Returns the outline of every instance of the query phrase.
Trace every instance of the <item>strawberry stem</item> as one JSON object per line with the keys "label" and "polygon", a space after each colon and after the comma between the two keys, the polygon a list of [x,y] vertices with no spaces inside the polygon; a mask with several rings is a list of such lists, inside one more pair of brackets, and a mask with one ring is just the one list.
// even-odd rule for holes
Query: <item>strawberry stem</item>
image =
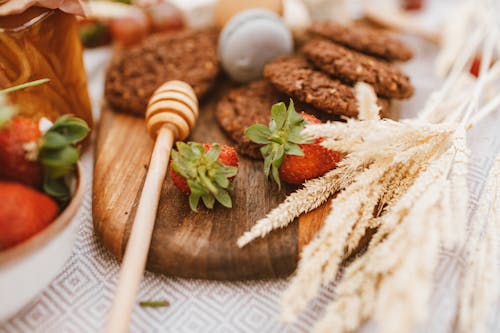
{"label": "strawberry stem", "polygon": [[172,150],[172,169],[179,175],[185,178],[190,192],[189,199],[189,203],[191,210],[196,212],[199,201],[202,199],[203,203],[207,208],[212,209],[216,201],[220,203],[225,207],[232,207],[231,199],[227,191],[231,189],[231,180],[237,173],[237,167],[223,164],[219,159],[222,148],[220,144],[213,144],[206,148],[202,144],[193,142],[186,143],[177,141],[176,146],[177,150]]}
{"label": "strawberry stem", "polygon": [[200,180],[203,186],[208,189],[211,193],[215,194],[219,191],[218,190],[207,176],[207,171],[206,167],[200,167],[199,170],[198,175],[199,173]]}
{"label": "strawberry stem", "polygon": [[50,79],[46,78],[45,79],[41,79],[25,83],[11,87],[1,90],[0,89],[0,94],[6,94],[20,90],[31,87],[33,87],[46,83],[50,81]]}

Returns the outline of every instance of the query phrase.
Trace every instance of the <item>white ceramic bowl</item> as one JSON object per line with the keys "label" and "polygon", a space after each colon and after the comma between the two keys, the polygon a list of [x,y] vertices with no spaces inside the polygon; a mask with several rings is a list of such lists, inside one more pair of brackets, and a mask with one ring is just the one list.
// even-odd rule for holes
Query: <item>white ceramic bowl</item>
{"label": "white ceramic bowl", "polygon": [[46,228],[26,241],[0,253],[0,323],[14,314],[22,307],[30,301],[52,281],[60,271],[62,267],[69,257],[72,251],[78,229],[78,221],[73,219],[81,203],[83,194],[83,179],[80,165],[78,165],[78,180],[74,195],[66,209]]}

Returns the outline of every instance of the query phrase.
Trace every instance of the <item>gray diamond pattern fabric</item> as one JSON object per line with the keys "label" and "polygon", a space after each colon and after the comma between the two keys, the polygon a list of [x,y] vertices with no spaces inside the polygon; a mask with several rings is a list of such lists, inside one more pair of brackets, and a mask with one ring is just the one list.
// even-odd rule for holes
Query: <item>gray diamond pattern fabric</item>
{"label": "gray diamond pattern fabric", "polygon": [[[135,308],[130,332],[178,332],[185,333],[212,332],[220,333],[241,332],[308,332],[320,316],[325,305],[335,296],[333,285],[323,289],[320,294],[294,324],[287,325],[279,321],[280,294],[286,286],[287,279],[261,281],[233,282],[216,282],[175,278],[146,273],[137,300],[168,300],[171,306],[163,308]],[[29,332],[97,332],[102,330],[111,304],[119,267],[117,262],[100,244],[93,233],[91,210],[91,185],[93,161],[93,152],[91,148],[84,156],[82,160],[87,180],[84,201],[76,217],[80,227],[76,243],[71,257],[57,278],[39,295],[9,320],[0,324],[0,333]],[[442,250],[435,278],[435,290],[431,299],[429,321],[416,331],[420,332],[452,332],[455,319],[455,306],[460,285],[460,277],[464,270],[464,254],[462,248],[451,251]],[[500,150],[500,114],[496,114],[471,131],[469,143],[472,151],[469,177],[470,198],[469,207],[472,212],[476,209],[489,171],[496,155]],[[93,98],[97,120],[102,90],[105,64],[109,58],[109,49],[98,49],[87,53],[85,58],[88,72],[90,93]],[[422,63],[408,64],[407,71],[413,74],[412,79],[420,90],[407,107],[415,111],[427,94],[437,83],[427,80],[430,69]],[[500,307],[497,306],[496,322],[491,325],[491,332],[500,332]],[[361,331],[373,333],[375,326],[369,323]],[[419,53],[418,57],[432,59],[432,53],[426,56]]]}

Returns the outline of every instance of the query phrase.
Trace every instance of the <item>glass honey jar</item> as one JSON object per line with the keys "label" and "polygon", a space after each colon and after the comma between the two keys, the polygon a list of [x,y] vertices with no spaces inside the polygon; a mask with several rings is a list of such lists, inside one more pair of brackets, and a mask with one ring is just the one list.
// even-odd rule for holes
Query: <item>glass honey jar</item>
{"label": "glass honey jar", "polygon": [[9,94],[9,98],[16,107],[18,114],[38,119],[45,117],[53,121],[63,114],[72,114],[83,119],[92,127],[92,119],[91,106],[87,89],[87,81],[83,63],[82,46],[80,41],[76,17],[57,9],[49,9],[37,7],[32,7],[20,14],[4,16],[0,16],[0,89],[44,78],[51,79],[48,83],[35,87],[22,90]]}

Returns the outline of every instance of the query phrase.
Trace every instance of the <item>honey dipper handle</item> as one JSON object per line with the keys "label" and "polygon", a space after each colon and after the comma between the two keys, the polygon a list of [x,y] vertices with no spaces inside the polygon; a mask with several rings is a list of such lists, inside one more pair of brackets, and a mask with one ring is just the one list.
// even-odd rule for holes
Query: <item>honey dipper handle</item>
{"label": "honey dipper handle", "polygon": [[115,294],[114,302],[111,310],[106,329],[106,332],[115,333],[128,332],[131,314],[134,306],[140,283],[145,267],[156,215],[161,190],[168,166],[170,153],[174,139],[174,135],[168,127],[162,127],[158,133],[140,200],[120,270],[118,284]]}

